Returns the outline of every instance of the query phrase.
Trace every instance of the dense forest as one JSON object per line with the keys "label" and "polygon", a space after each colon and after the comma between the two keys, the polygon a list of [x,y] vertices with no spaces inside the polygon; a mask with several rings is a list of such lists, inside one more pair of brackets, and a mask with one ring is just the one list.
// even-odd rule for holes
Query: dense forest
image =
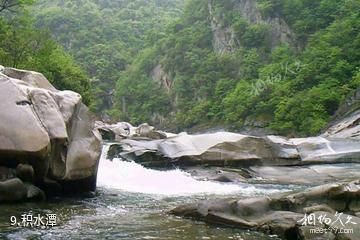
{"label": "dense forest", "polygon": [[27,7],[1,11],[0,34],[0,60],[2,65],[31,69],[42,72],[58,87],[71,89],[82,93],[94,111],[106,113],[116,120],[125,120],[136,124],[145,122],[177,130],[187,129],[202,125],[206,127],[223,126],[235,130],[257,127],[288,136],[299,136],[316,134],[324,128],[348,94],[360,86],[360,2],[356,0],[213,0],[118,0],[114,1],[106,0],[39,0],[35,1],[20,1]]}
{"label": "dense forest", "polygon": [[156,122],[162,119],[167,124],[173,124],[183,129],[202,124],[210,125],[225,124],[239,130],[245,126],[264,127],[285,135],[308,135],[318,133],[328,122],[346,96],[360,85],[360,58],[358,50],[360,46],[360,2],[356,0],[323,0],[319,1],[297,0],[241,0],[213,1],[193,0],[187,2],[183,16],[169,27],[165,37],[157,41],[155,45],[144,50],[117,82],[117,111],[121,102],[125,100],[127,104],[126,112],[121,112],[121,116],[128,116],[132,121],[139,122],[152,120]]}
{"label": "dense forest", "polygon": [[92,105],[94,100],[89,79],[85,71],[76,63],[71,54],[64,51],[63,47],[53,40],[50,33],[44,29],[40,29],[35,26],[35,21],[28,7],[35,1],[29,0],[1,0],[0,5],[0,65],[25,69],[29,69],[43,73],[58,89],[71,89],[82,94],[85,103]]}
{"label": "dense forest", "polygon": [[166,25],[181,14],[183,7],[182,0],[88,0],[37,0],[33,11],[37,26],[48,29],[56,40],[71,54],[90,77],[95,98],[95,110],[99,113],[112,107],[115,84],[127,66],[133,62],[134,58],[140,50],[156,44],[157,40],[164,37]]}

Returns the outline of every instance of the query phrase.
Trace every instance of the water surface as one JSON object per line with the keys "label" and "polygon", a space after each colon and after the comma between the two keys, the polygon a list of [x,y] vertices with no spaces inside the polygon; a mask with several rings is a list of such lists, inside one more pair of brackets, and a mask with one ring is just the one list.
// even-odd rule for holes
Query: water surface
{"label": "water surface", "polygon": [[[182,239],[186,240],[197,239],[214,239],[219,240],[232,239],[259,240],[278,239],[274,236],[269,236],[259,233],[215,226],[208,226],[203,223],[179,218],[166,213],[176,206],[186,203],[191,203],[201,200],[229,197],[242,197],[266,195],[292,190],[291,186],[286,187],[278,185],[225,184],[214,182],[196,180],[187,173],[178,169],[166,171],[147,169],[133,162],[126,162],[119,159],[107,160],[103,156],[99,165],[98,180],[98,189],[95,197],[86,199],[66,198],[53,199],[43,203],[24,203],[12,205],[0,205],[0,239],[49,239],[130,239]],[[15,215],[18,219],[23,214],[44,215],[49,213],[57,214],[58,226],[51,229],[34,229],[10,226],[10,217]]]}

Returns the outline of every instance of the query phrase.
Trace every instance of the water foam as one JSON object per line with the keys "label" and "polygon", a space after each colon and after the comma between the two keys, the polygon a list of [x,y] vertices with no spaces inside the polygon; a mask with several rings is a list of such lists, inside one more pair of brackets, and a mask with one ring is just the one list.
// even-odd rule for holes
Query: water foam
{"label": "water foam", "polygon": [[179,169],[163,171],[145,168],[141,165],[134,162],[130,162],[115,158],[116,159],[110,160],[106,159],[107,146],[104,146],[102,157],[99,164],[97,180],[97,186],[109,189],[115,189],[129,192],[173,196],[182,196],[198,194],[226,194],[241,193],[241,195],[254,195],[254,193],[261,191],[265,191],[269,193],[270,190],[259,189],[252,186],[244,186],[237,184],[222,183],[209,181],[203,181],[195,179],[189,174]]}

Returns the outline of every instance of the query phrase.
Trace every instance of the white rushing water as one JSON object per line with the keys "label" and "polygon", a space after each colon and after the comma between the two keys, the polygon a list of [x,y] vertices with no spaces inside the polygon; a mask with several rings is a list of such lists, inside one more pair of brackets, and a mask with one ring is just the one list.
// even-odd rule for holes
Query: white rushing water
{"label": "white rushing water", "polygon": [[106,159],[107,146],[105,146],[103,150],[103,156],[102,156],[99,164],[97,180],[97,186],[109,189],[115,189],[129,192],[133,192],[147,194],[165,195],[170,196],[179,196],[199,194],[226,194],[241,193],[244,195],[251,195],[261,190],[256,188],[253,186],[242,186],[237,184],[221,183],[217,182],[196,180],[189,174],[179,169],[163,171],[145,168],[141,165],[134,162],[130,162],[115,158],[113,161]]}
{"label": "white rushing water", "polygon": [[206,193],[223,194],[236,192],[240,190],[239,186],[232,184],[224,184],[206,181],[200,181],[193,178],[189,174],[178,169],[175,170],[163,171],[148,169],[134,162],[121,161],[120,159],[115,159],[112,161],[105,159],[101,159],[98,171],[98,186],[108,188],[122,190],[130,192],[135,192],[148,194],[171,195],[182,195]]}

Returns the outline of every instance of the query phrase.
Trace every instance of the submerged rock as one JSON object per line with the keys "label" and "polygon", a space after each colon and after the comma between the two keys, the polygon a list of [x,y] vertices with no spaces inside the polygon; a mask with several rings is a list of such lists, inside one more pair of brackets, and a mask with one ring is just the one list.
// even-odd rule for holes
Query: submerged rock
{"label": "submerged rock", "polygon": [[[42,74],[34,72],[9,68],[4,68],[0,73],[0,166],[16,169],[16,175],[23,180],[29,182],[34,182],[47,191],[46,177],[62,184],[81,181],[83,186],[75,191],[95,191],[97,165],[100,155],[100,137],[93,130],[93,123],[89,110],[81,101],[81,95],[71,91],[57,91]],[[67,191],[63,189],[56,194],[62,194]]]}
{"label": "submerged rock", "polygon": [[39,188],[29,183],[23,182],[21,179],[17,178],[12,178],[4,181],[0,181],[0,202],[5,202],[9,203],[22,201],[27,200],[45,200],[46,198],[45,193]]}
{"label": "submerged rock", "polygon": [[0,166],[0,182],[3,181],[7,180],[8,179],[15,178],[16,176],[15,169],[13,169],[5,167]]}

